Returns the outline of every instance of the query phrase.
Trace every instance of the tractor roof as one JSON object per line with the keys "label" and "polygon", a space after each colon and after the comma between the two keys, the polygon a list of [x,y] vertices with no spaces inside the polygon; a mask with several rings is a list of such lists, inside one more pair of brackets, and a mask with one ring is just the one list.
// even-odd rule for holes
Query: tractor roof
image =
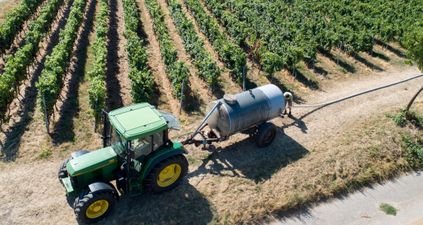
{"label": "tractor roof", "polygon": [[167,129],[167,123],[163,116],[155,108],[155,107],[147,103],[139,103],[141,104],[136,104],[111,111],[108,115],[111,124],[117,131],[120,134],[126,139],[130,140],[142,137],[147,136],[165,129]]}

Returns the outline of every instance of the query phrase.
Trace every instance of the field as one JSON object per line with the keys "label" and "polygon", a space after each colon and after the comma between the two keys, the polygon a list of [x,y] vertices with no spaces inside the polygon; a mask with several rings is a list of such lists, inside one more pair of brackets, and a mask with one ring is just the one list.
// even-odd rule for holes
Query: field
{"label": "field", "polygon": [[[93,150],[102,146],[98,129],[101,109],[111,110],[133,103],[147,101],[161,109],[176,114],[182,123],[183,131],[170,134],[175,136],[193,130],[203,117],[208,103],[226,94],[242,91],[244,72],[246,89],[270,83],[294,93],[296,104],[323,102],[370,88],[407,78],[420,72],[406,56],[410,35],[421,27],[423,5],[416,1],[337,1],[297,1],[287,2],[202,0],[38,0],[0,1],[0,117],[1,121],[0,202],[0,223],[11,224],[64,224],[75,223],[71,208],[67,206],[63,190],[56,178],[57,166],[72,152],[79,149]],[[227,142],[218,145],[215,152],[202,151],[194,146],[188,146],[190,167],[187,181],[169,193],[122,200],[120,208],[113,213],[107,223],[184,224],[226,224],[255,223],[269,218],[273,215],[282,216],[289,210],[338,193],[356,189],[369,182],[382,180],[412,168],[406,159],[400,136],[406,134],[414,138],[422,135],[421,130],[410,126],[400,128],[385,114],[395,114],[423,83],[420,79],[316,111],[309,109],[294,109],[294,118],[279,118],[272,121],[281,128],[276,142],[266,149],[255,149],[244,135],[236,135]],[[414,110],[422,113],[423,102],[418,98]]]}

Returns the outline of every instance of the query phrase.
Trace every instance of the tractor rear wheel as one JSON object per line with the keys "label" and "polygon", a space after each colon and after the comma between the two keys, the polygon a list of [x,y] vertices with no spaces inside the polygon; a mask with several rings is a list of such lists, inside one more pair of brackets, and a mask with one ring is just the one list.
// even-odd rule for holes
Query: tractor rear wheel
{"label": "tractor rear wheel", "polygon": [[276,136],[277,130],[276,131],[276,126],[272,123],[265,123],[261,125],[260,125],[258,129],[258,133],[257,135],[256,142],[257,146],[261,148],[269,146],[272,143]]}
{"label": "tractor rear wheel", "polygon": [[98,221],[106,217],[108,213],[112,210],[116,202],[115,195],[110,191],[102,191],[100,192],[93,192],[95,193],[88,192],[81,197],[77,197],[74,203],[74,211],[76,215],[77,221],[80,223],[93,223]]}
{"label": "tractor rear wheel", "polygon": [[151,171],[147,176],[144,182],[145,189],[149,192],[157,193],[169,190],[174,188],[180,183],[187,173],[188,169],[188,162],[186,158],[182,155],[177,155],[166,159],[157,164]]}

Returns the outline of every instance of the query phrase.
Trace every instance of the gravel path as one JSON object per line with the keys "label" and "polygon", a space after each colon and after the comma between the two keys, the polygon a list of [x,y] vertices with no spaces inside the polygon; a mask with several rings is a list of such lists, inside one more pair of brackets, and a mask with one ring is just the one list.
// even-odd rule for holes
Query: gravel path
{"label": "gravel path", "polygon": [[[423,224],[423,216],[421,212],[423,208],[423,177],[420,172],[415,172],[390,181],[384,184],[377,184],[353,194],[335,199],[318,205],[312,208],[299,211],[292,216],[270,223],[270,225],[296,225],[300,224],[315,225],[321,224],[342,225],[353,225],[357,224],[376,225],[398,225],[396,224],[412,225]],[[386,214],[378,208],[382,203],[386,203],[396,208],[398,212],[396,216]]]}

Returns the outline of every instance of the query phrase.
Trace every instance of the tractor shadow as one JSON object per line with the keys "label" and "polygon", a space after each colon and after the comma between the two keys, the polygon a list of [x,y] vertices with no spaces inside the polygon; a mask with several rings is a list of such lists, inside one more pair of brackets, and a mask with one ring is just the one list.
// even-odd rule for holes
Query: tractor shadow
{"label": "tractor shadow", "polygon": [[118,202],[113,212],[108,216],[106,220],[99,223],[103,224],[147,224],[151,225],[160,224],[166,225],[179,224],[188,224],[205,225],[210,223],[213,219],[212,206],[202,193],[201,193],[185,180],[184,182],[174,189],[170,191],[159,194],[149,194],[141,195],[138,197],[131,197],[125,198]]}
{"label": "tractor shadow", "polygon": [[309,151],[295,140],[283,133],[282,129],[278,129],[278,133],[274,141],[269,147],[263,148],[259,148],[248,138],[222,149],[223,148],[218,148],[204,159],[198,169],[190,173],[187,177],[194,177],[205,174],[212,174],[220,176],[243,177],[252,180],[257,183],[267,180],[275,173],[281,169],[305,156]]}

